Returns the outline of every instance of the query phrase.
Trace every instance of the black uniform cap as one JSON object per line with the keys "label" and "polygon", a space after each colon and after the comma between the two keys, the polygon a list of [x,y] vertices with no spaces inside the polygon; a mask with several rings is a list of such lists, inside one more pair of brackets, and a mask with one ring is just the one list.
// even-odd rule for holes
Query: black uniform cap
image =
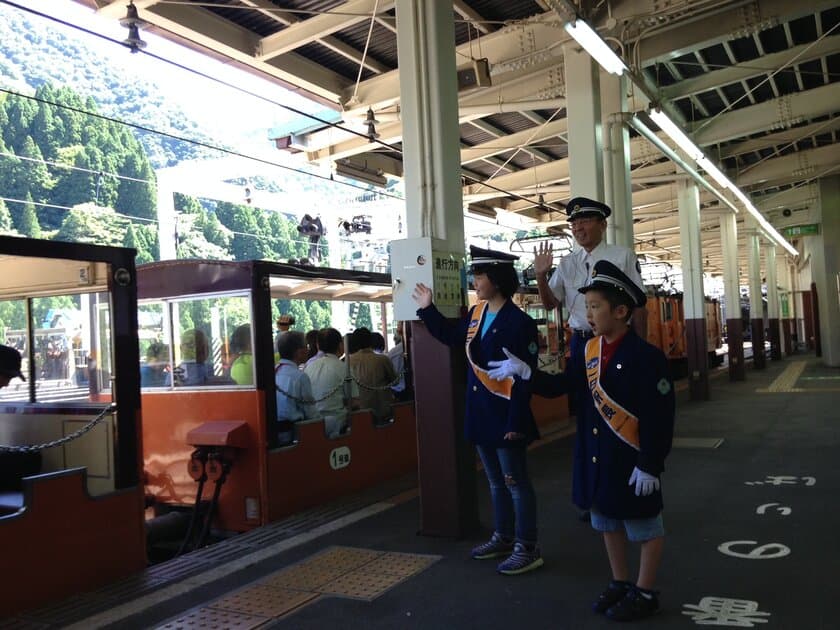
{"label": "black uniform cap", "polygon": [[512,265],[519,257],[511,254],[477,247],[470,245],[470,254],[471,262],[470,271],[473,271],[477,268],[485,267],[491,265]]}
{"label": "black uniform cap", "polygon": [[23,380],[26,380],[21,371],[21,355],[19,351],[9,346],[4,345],[0,345],[0,374],[13,378],[17,377]]}
{"label": "black uniform cap", "polygon": [[584,197],[575,197],[569,201],[566,207],[566,212],[570,221],[579,218],[590,216],[594,216],[605,219],[610,216],[611,210],[609,206],[601,202]]}
{"label": "black uniform cap", "polygon": [[641,307],[645,306],[647,299],[645,292],[639,287],[623,272],[614,264],[606,260],[600,260],[595,263],[592,273],[592,283],[578,289],[581,294],[593,289],[605,289],[613,291],[617,290],[628,295],[635,307]]}

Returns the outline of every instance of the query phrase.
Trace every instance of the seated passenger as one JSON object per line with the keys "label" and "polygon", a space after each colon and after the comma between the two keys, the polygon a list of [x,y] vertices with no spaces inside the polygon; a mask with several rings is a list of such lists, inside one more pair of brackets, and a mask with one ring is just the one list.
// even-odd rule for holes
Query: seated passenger
{"label": "seated passenger", "polygon": [[324,399],[316,403],[317,413],[324,419],[325,431],[329,437],[338,437],[347,427],[348,408],[357,402],[358,390],[353,382],[346,383],[347,367],[339,358],[344,349],[341,335],[335,328],[326,328],[319,331],[318,338],[318,347],[325,354],[306,366],[304,372],[310,379],[314,399]]}
{"label": "seated passenger", "polygon": [[141,387],[162,387],[169,386],[171,382],[169,367],[169,346],[154,340],[149,346],[146,353],[146,361],[140,366]]}
{"label": "seated passenger", "polygon": [[324,355],[323,352],[318,349],[317,340],[318,334],[318,330],[311,330],[306,333],[307,356],[305,366]]}
{"label": "seated passenger", "polygon": [[176,386],[186,386],[205,385],[209,372],[206,362],[208,357],[208,344],[204,332],[198,329],[191,329],[182,333],[180,347],[181,361],[174,371],[175,382]]}
{"label": "seated passenger", "polygon": [[[0,457],[0,491],[20,491],[22,486],[22,478],[40,473],[41,467],[41,452],[1,452]],[[16,349],[5,345],[0,345],[0,388],[7,386],[12,379],[17,378],[26,381],[21,371],[21,355]]]}
{"label": "seated passenger", "polygon": [[309,378],[299,367],[306,359],[307,349],[303,333],[296,331],[290,331],[280,335],[277,341],[277,350],[280,360],[275,369],[275,377],[279,442],[284,445],[292,442],[294,433],[292,423],[317,417],[317,412],[313,401],[312,388]]}
{"label": "seated passenger", "polygon": [[391,388],[398,401],[412,400],[414,394],[406,387],[405,370],[405,352],[402,335],[399,329],[396,329],[393,338],[394,346],[386,353],[392,363],[395,373],[399,376],[399,380]]}
{"label": "seated passenger", "polygon": [[251,329],[250,324],[243,324],[236,328],[231,336],[230,343],[230,350],[234,357],[230,370],[230,376],[233,381],[240,385],[252,385],[254,382],[253,359],[251,343]]}
{"label": "seated passenger", "polygon": [[390,359],[385,355],[375,353],[372,347],[372,335],[369,329],[362,327],[353,332],[353,343],[357,351],[349,357],[349,362],[354,379],[359,388],[359,399],[361,408],[371,408],[375,423],[380,424],[385,422],[392,416],[391,405],[393,401],[393,395],[390,387],[398,379]]}

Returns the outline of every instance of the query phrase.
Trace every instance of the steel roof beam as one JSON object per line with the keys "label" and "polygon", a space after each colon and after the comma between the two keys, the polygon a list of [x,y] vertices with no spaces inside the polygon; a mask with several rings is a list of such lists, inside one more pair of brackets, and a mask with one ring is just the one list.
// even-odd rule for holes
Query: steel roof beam
{"label": "steel roof beam", "polygon": [[487,34],[495,30],[485,23],[486,21],[479,13],[463,0],[453,0],[453,7],[456,13],[466,20],[468,20],[475,29],[485,34]]}
{"label": "steel roof beam", "polygon": [[720,152],[720,157],[725,158],[759,151],[763,149],[778,146],[783,146],[819,135],[830,133],[840,129],[840,115],[827,121],[816,122],[805,126],[795,127],[778,132],[755,138],[745,140],[741,142],[730,144],[722,148]]}
{"label": "steel roof beam", "polygon": [[192,42],[287,83],[292,91],[305,90],[320,97],[334,102],[338,101],[338,96],[349,83],[346,79],[322,66],[296,54],[290,54],[267,63],[257,61],[252,55],[260,38],[250,31],[201,8],[163,3],[149,5],[147,9],[138,13],[142,19],[185,40]]}
{"label": "steel roof beam", "polygon": [[756,185],[765,188],[791,182],[805,180],[815,176],[819,176],[823,171],[830,172],[830,169],[836,170],[840,162],[840,145],[833,144],[813,149],[792,153],[784,156],[767,160],[759,166],[742,174],[735,179],[734,183],[743,189]]}
{"label": "steel roof beam", "polygon": [[297,22],[278,32],[267,36],[259,40],[255,56],[259,61],[264,61],[292,51],[297,48],[313,42],[326,36],[372,18],[374,7],[380,12],[387,11],[394,7],[394,2],[383,2],[377,6],[377,0],[351,0],[334,8],[335,13],[329,11]]}
{"label": "steel roof beam", "polygon": [[756,133],[782,128],[788,128],[798,123],[833,113],[840,110],[840,83],[834,83],[798,93],[791,94],[750,106],[728,112],[711,121],[699,121],[692,126],[697,130],[689,134],[698,145],[702,146],[730,140]]}
{"label": "steel roof beam", "polygon": [[[835,7],[836,1],[824,0],[808,2],[791,2],[787,0],[752,0],[748,2],[728,2],[720,9],[698,13],[696,17],[687,19],[653,30],[651,35],[642,37],[639,43],[638,57],[644,66],[673,59],[700,49],[742,37],[788,21]],[[611,17],[620,24],[625,20],[635,20],[640,15],[656,14],[658,3],[647,0],[632,0],[619,3],[612,7]]]}

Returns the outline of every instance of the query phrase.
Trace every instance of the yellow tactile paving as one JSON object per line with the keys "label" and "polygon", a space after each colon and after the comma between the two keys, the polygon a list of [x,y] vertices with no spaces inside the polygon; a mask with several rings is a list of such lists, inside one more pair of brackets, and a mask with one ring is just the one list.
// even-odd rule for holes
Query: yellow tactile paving
{"label": "yellow tactile paving", "polygon": [[390,552],[384,554],[363,568],[366,571],[397,575],[408,577],[424,570],[438,559],[434,557],[414,554]]}
{"label": "yellow tactile paving", "polygon": [[266,585],[260,583],[227,596],[212,603],[210,608],[261,616],[266,617],[280,617],[318,597],[317,593],[278,588]]}
{"label": "yellow tactile paving", "polygon": [[438,560],[440,556],[378,551],[370,549],[335,546],[327,549],[294,565],[277,572],[236,592],[214,601],[162,626],[157,629],[178,630],[195,628],[230,629],[249,629],[290,613],[311,603],[321,596],[336,596],[372,601],[394,586],[425,569]]}
{"label": "yellow tactile paving", "polygon": [[324,594],[360,599],[371,601],[392,587],[405,579],[403,576],[399,575],[370,572],[363,568],[354,570],[319,588],[320,592]]}
{"label": "yellow tactile paving", "polygon": [[755,390],[759,393],[781,393],[802,392],[807,390],[795,387],[800,377],[806,366],[807,361],[794,361],[786,367],[784,371],[766,388]]}
{"label": "yellow tactile paving", "polygon": [[189,630],[201,628],[216,630],[251,630],[265,624],[270,618],[205,607],[201,609],[197,609],[163,625],[159,626],[156,630]]}

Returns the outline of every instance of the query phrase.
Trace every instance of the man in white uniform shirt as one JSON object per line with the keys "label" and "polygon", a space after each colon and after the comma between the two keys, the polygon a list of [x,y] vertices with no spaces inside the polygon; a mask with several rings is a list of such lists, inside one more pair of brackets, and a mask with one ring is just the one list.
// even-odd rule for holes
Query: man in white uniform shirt
{"label": "man in white uniform shirt", "polygon": [[326,328],[319,331],[318,338],[318,347],[325,354],[305,367],[304,373],[310,380],[317,411],[323,417],[326,435],[331,438],[337,437],[346,429],[349,409],[358,407],[359,392],[355,382],[351,380],[348,387],[344,386],[346,378],[349,374],[345,363],[338,358],[344,351],[341,334],[334,328]]}

